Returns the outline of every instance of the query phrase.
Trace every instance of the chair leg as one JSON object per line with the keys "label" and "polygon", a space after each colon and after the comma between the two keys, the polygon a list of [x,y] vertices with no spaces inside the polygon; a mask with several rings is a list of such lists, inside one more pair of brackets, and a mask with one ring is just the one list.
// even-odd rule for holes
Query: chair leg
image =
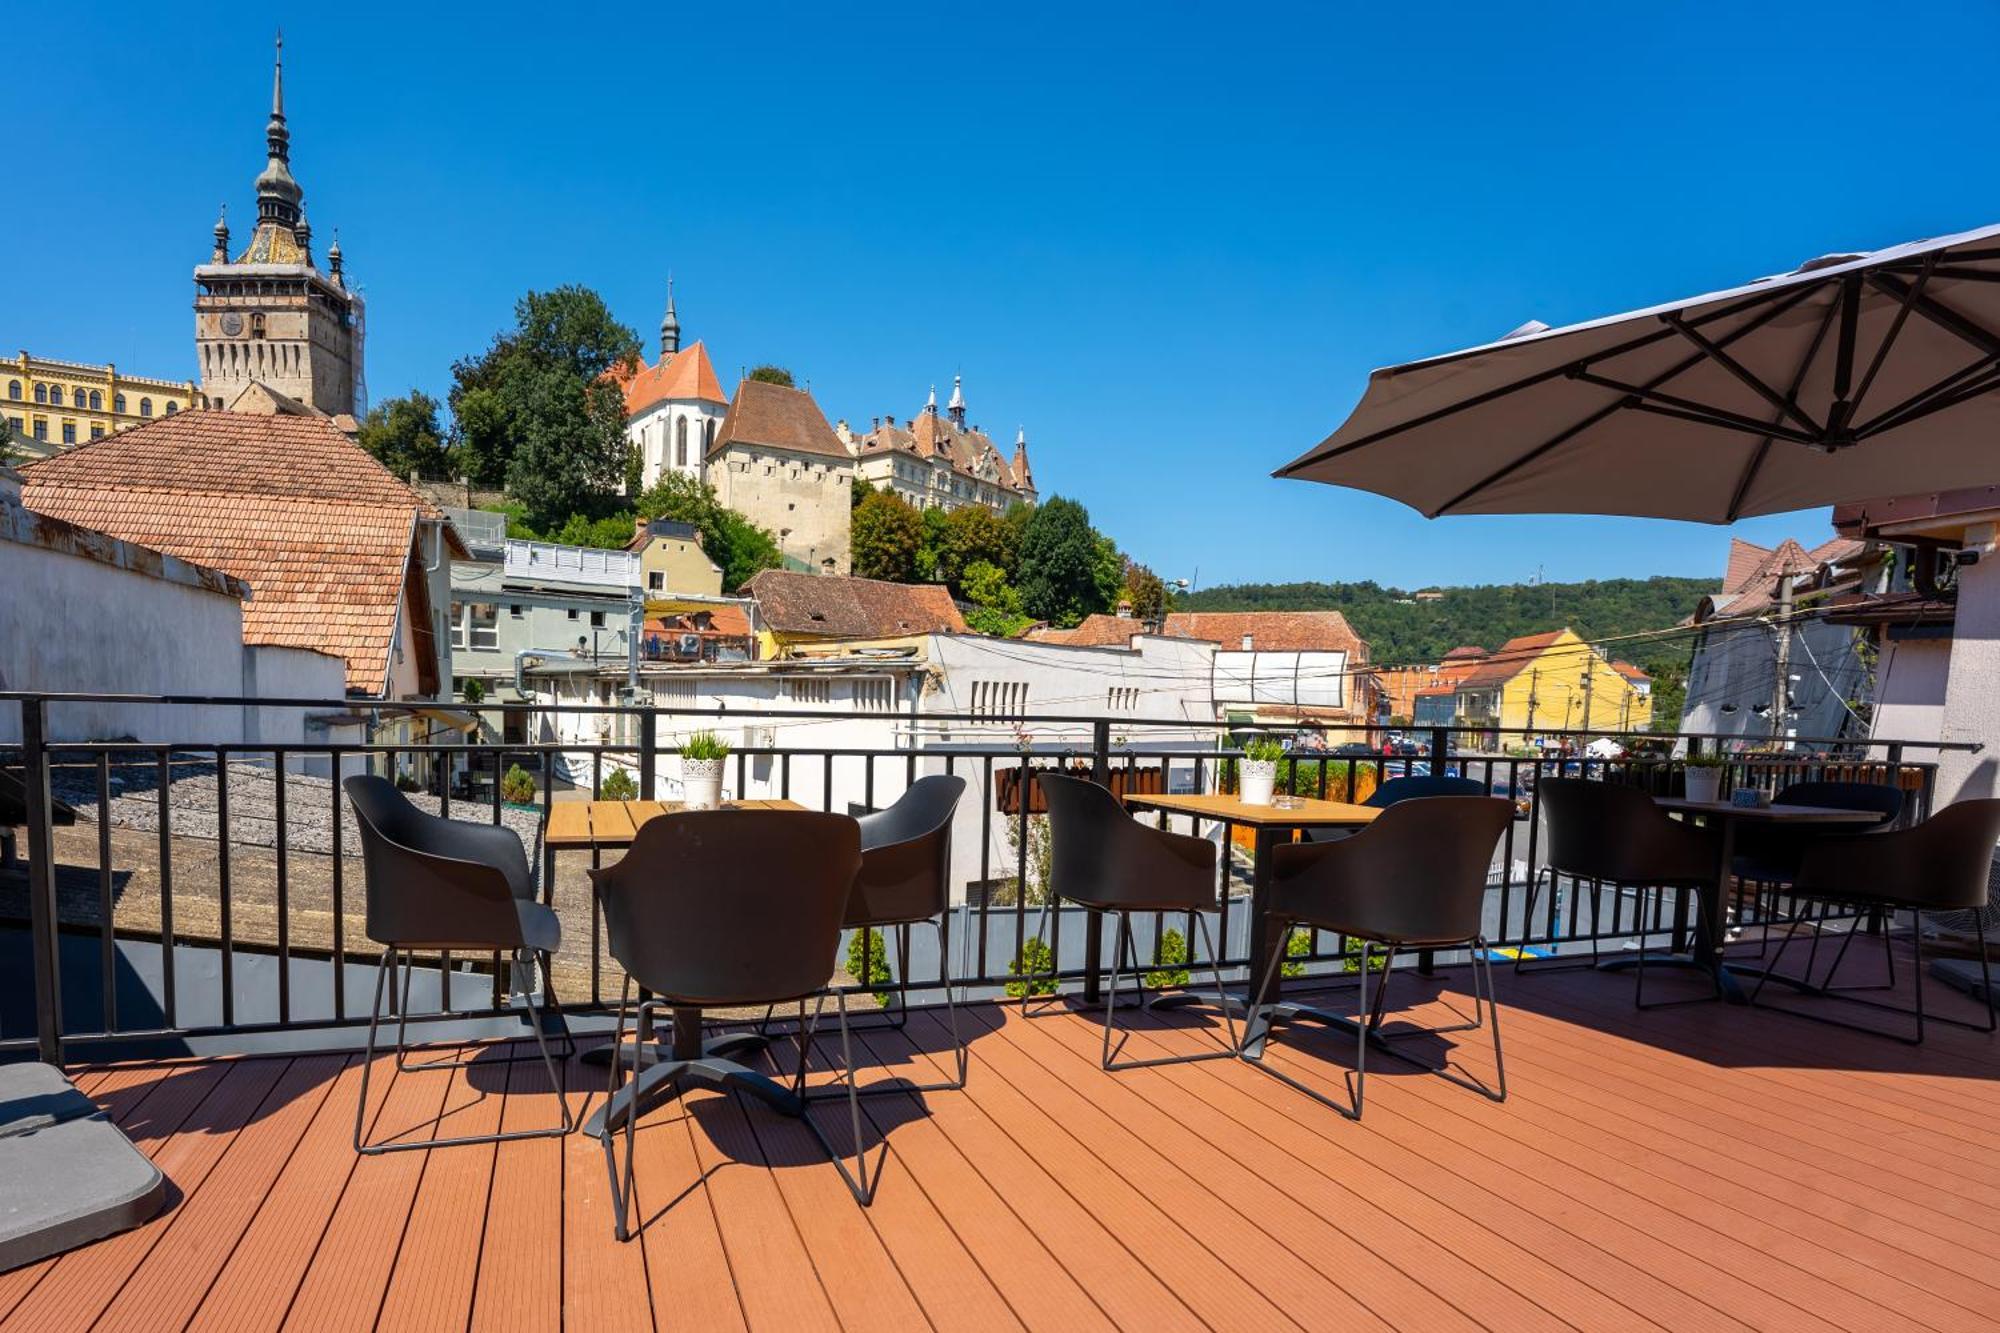
{"label": "chair leg", "polygon": [[[1525,950],[1534,925],[1534,907],[1540,892],[1541,876],[1549,875],[1551,900],[1560,903],[1560,875],[1551,867],[1542,867],[1531,876],[1523,917],[1522,945],[1517,947],[1513,967],[1517,976],[1538,973],[1581,970],[1597,966],[1599,959],[1598,933],[1603,883],[1593,879],[1591,889],[1593,909],[1589,959],[1569,961],[1540,960],[1530,965]],[[1552,950],[1557,942],[1553,929],[1548,943]],[[1573,886],[1572,897],[1574,902],[1576,891]]]}
{"label": "chair leg", "polygon": [[391,947],[385,949],[380,960],[362,1066],[361,1083],[356,1110],[353,1138],[356,1153],[364,1153],[364,1122],[368,1100],[368,1087],[379,1024],[382,999],[385,984],[391,968],[395,950]]}
{"label": "chair leg", "polygon": [[[945,927],[941,916],[928,922],[937,934],[939,945],[940,979],[945,998],[945,1007],[954,1050],[954,1072],[952,1077],[932,1083],[912,1084],[901,1079],[892,1079],[860,1088],[857,1095],[864,1097],[891,1094],[914,1094],[962,1090],[966,1086],[969,1064],[969,1052],[960,1030],[955,985],[946,955]],[[846,1094],[842,1088],[826,1088],[807,1091],[803,1084],[804,1057],[802,1052],[799,1077],[795,1091],[807,1101],[827,1100]],[[865,1027],[857,1022],[850,1025],[853,1030],[863,1031],[889,1029],[901,1032],[907,1028],[908,1017],[906,1009],[899,1020]],[[906,934],[902,953],[906,978],[909,953]],[[807,1031],[802,999],[799,1030]],[[853,1084],[853,1070],[844,1070],[845,1082]],[[813,1020],[815,1027],[818,1020],[817,1010]]]}
{"label": "chair leg", "polygon": [[[1122,1072],[1135,1069],[1184,1064],[1213,1059],[1235,1058],[1239,1053],[1235,1026],[1221,982],[1220,961],[1211,946],[1210,953],[1217,994],[1230,1034],[1230,1044],[1219,1050],[1125,1061],[1116,1061],[1116,1049],[1122,1049],[1122,1038],[1115,1050],[1112,1041],[1115,1032],[1120,963],[1128,959],[1140,990],[1143,1008],[1144,982],[1131,935],[1129,913],[1121,911],[1114,944],[1111,974],[1104,993],[1105,1021],[1101,1051],[1101,1067],[1108,1072]],[[1206,923],[1202,921],[1203,937],[1207,941]]]}
{"label": "chair leg", "polygon": [[854,1167],[850,1170],[843,1154],[836,1150],[808,1111],[801,1118],[829,1156],[858,1205],[865,1207],[872,1205],[875,1183],[879,1183],[879,1171],[875,1182],[871,1183],[867,1169],[867,1151],[862,1137],[859,1093],[852,1075],[853,1063],[845,989],[835,992],[841,1041],[843,1066],[849,1072],[846,1079],[850,1126],[853,1147]]}
{"label": "chair leg", "polygon": [[[1494,1100],[1505,1102],[1506,1096],[1506,1080],[1497,995],[1494,984],[1490,952],[1483,937],[1475,940],[1474,981],[1477,986],[1479,971],[1483,968],[1485,975],[1485,1001],[1492,1030],[1492,1038],[1496,1067],[1497,1090]],[[1592,928],[1595,934],[1595,920]]]}

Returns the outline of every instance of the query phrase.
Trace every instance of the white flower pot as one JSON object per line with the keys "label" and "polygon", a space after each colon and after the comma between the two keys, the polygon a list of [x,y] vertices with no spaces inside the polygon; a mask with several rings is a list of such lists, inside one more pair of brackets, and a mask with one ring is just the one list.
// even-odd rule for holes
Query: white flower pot
{"label": "white flower pot", "polygon": [[1723,773],[1721,768],[1714,767],[1688,767],[1684,770],[1686,796],[1690,801],[1705,802],[1715,802],[1720,800],[1720,790]]}
{"label": "white flower pot", "polygon": [[682,779],[684,807],[689,810],[712,810],[719,808],[724,764],[720,759],[701,760],[682,758]]}
{"label": "white flower pot", "polygon": [[1272,804],[1277,768],[1277,761],[1255,761],[1245,759],[1240,765],[1239,797],[1247,805],[1267,806]]}

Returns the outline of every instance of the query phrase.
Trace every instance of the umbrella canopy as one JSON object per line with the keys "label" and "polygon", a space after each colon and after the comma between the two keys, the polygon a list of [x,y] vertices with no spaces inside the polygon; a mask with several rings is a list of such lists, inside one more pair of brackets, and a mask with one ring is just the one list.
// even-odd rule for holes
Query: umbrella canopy
{"label": "umbrella canopy", "polygon": [[1275,475],[1361,488],[1399,500],[1426,514],[1579,513],[1664,517],[1726,523],[1743,517],[1883,496],[1985,484],[2000,474],[2000,225],[1864,254],[1832,255],[1745,286],[1554,330],[1534,323],[1493,344],[1374,372],[1361,403],[1337,432]]}

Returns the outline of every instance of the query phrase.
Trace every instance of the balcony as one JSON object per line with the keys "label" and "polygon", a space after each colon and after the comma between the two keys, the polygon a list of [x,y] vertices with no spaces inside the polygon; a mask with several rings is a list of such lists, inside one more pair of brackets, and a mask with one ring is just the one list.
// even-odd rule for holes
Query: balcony
{"label": "balcony", "polygon": [[[1629,974],[1497,972],[1511,1095],[1500,1105],[1372,1058],[1367,1118],[1351,1123],[1235,1061],[1107,1074],[1096,1069],[1101,1017],[1077,996],[1087,943],[1072,913],[1039,914],[1032,838],[1008,838],[1028,770],[1084,766],[1132,791],[1215,785],[1228,754],[1081,743],[1064,751],[746,748],[730,758],[739,794],[764,781],[811,805],[886,804],[918,770],[951,768],[973,780],[971,900],[951,917],[972,1067],[966,1090],[869,1099],[861,1137],[881,1175],[874,1206],[857,1209],[806,1127],[732,1094],[698,1093],[648,1116],[638,1134],[639,1237],[615,1242],[601,1145],[585,1136],[356,1158],[359,1031],[375,961],[359,916],[362,873],[329,790],[288,764],[436,764],[445,794],[469,747],[45,744],[37,724],[0,768],[46,766],[77,822],[48,830],[50,919],[26,875],[0,873],[15,943],[46,942],[63,965],[59,1003],[21,1002],[32,967],[0,971],[0,1053],[31,1054],[52,1033],[77,1083],[164,1169],[178,1193],[148,1225],[0,1278],[0,1329],[313,1326],[876,1327],[1977,1328],[2000,1312],[1999,1168],[2000,1068],[1994,1038],[1937,1026],[1923,1048],[1822,1030],[1776,1012],[1718,1004],[1635,1012]],[[411,1009],[422,1036],[489,1052],[462,1072],[400,1074],[381,1056],[363,1115],[372,1141],[554,1125],[557,1099],[534,1062],[502,1062],[521,1025],[500,1003],[491,960],[438,958]],[[1641,912],[1524,917],[1521,888],[1539,857],[1535,776],[1559,771],[1671,786],[1672,762],[1466,756],[1439,737],[1431,757],[1321,762],[1310,782],[1340,797],[1423,762],[1449,763],[1518,798],[1522,811],[1488,892],[1495,938],[1546,954],[1672,931]],[[570,928],[556,975],[585,1048],[602,1043],[620,979],[598,939],[581,851],[541,856],[548,897]],[[862,1080],[937,1081],[950,1057],[934,954],[912,964],[909,1028],[856,1033]],[[640,740],[591,750],[597,772],[628,767],[648,794],[672,795],[668,734],[703,720],[655,709],[629,719]],[[1467,969],[1445,954],[1432,972],[1400,969],[1393,1021],[1431,1024],[1468,1003]],[[1739,782],[1866,766],[1928,799],[1928,766],[1852,753],[1740,760]],[[1338,1098],[1353,1058],[1348,1041],[1302,1027],[1270,1054],[1290,1074]],[[1131,1013],[1130,1057],[1192,1051],[1218,1038],[1207,1010]],[[1354,1012],[1343,939],[1314,937],[1295,988]],[[1050,937],[1055,1001],[1004,996],[1025,938]],[[556,789],[546,762],[540,810],[430,798],[456,817],[507,821],[532,843]],[[1239,973],[1249,907],[1241,861],[1227,869],[1224,961]],[[1858,964],[1909,972],[1899,933],[1855,923]],[[1492,1052],[1477,1035],[1428,1040],[1425,1054],[1488,1075]],[[574,1111],[603,1101],[605,1072],[570,1060],[561,1081]],[[1767,944],[1752,894],[1730,952],[1753,957]],[[834,1145],[848,1146],[845,1104],[809,1112]],[[1971,1018],[1970,999],[1933,986],[1936,1013]],[[819,1040],[808,1081],[829,1080],[839,1044]],[[797,1056],[782,1039],[758,1059],[787,1074]],[[544,748],[491,745],[488,768]],[[1169,921],[1140,932],[1156,963]]]}

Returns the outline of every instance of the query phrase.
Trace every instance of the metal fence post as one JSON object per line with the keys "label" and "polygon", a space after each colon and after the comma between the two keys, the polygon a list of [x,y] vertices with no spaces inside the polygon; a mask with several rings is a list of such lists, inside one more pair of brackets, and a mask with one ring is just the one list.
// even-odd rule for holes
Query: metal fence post
{"label": "metal fence post", "polygon": [[639,786],[641,799],[656,800],[655,781],[657,762],[657,715],[652,708],[645,708],[640,715],[639,759],[640,779]]}
{"label": "metal fence post", "polygon": [[49,756],[46,746],[46,700],[36,697],[21,700],[31,933],[34,962],[35,1004],[40,1059],[59,1068],[63,1061],[59,944]]}
{"label": "metal fence post", "polygon": [[1450,748],[1448,729],[1444,727],[1432,727],[1430,738],[1430,755],[1432,775],[1438,777],[1444,776],[1444,767],[1448,761]]}
{"label": "metal fence post", "polygon": [[[1087,961],[1100,958],[1102,951],[1102,913],[1086,911],[1084,948],[1086,961],[1085,982],[1082,998],[1085,1003],[1096,1003],[1102,997],[1107,1004],[1115,1003],[1115,996],[1101,997],[1101,985],[1096,980],[1096,968],[1089,966]],[[1110,782],[1110,720],[1093,720],[1092,732],[1091,779],[1108,787]],[[1023,845],[1027,839],[1026,829],[1027,821],[1023,816]],[[1061,961],[1058,957],[1053,964],[1058,973],[1061,969]],[[1052,910],[1061,912],[1060,902],[1052,904]]]}

